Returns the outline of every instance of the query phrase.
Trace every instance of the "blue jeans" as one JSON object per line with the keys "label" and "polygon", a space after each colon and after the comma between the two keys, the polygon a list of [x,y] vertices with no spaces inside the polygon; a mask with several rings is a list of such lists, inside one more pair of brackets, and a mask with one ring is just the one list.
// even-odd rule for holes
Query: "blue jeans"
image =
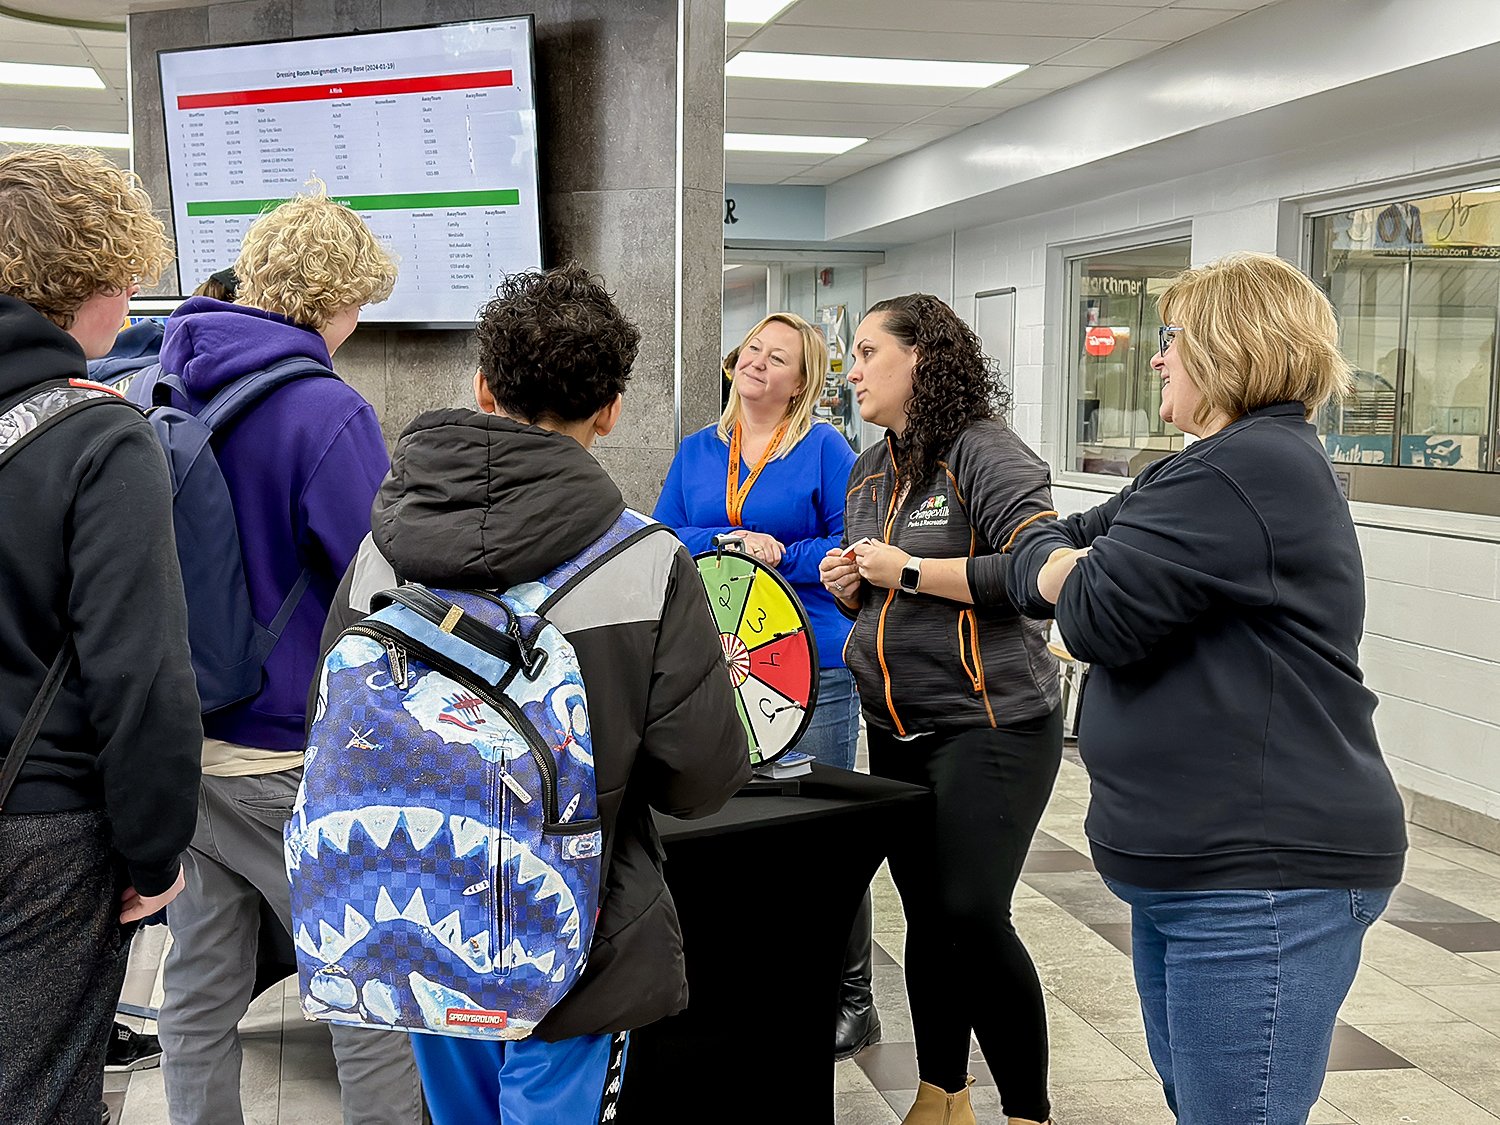
{"label": "blue jeans", "polygon": [[1303,1125],[1322,1087],[1337,1013],[1356,975],[1364,934],[1389,903],[1391,889],[1154,891],[1106,880],[1110,890],[1132,906],[1132,950],[1149,1051],[1179,1125]]}
{"label": "blue jeans", "polygon": [[852,675],[845,667],[825,668],[820,674],[818,698],[811,722],[794,748],[798,751],[811,754],[820,763],[848,770],[854,769],[858,737],[860,703]]}

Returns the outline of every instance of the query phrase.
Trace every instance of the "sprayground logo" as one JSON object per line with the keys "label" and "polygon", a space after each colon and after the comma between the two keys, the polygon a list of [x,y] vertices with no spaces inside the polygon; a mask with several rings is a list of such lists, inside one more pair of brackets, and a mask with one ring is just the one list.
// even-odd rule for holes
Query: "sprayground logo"
{"label": "sprayground logo", "polygon": [[908,528],[933,527],[946,526],[949,521],[949,510],[947,498],[941,494],[934,494],[926,499],[910,516],[907,523]]}
{"label": "sprayground logo", "polygon": [[471,1026],[502,1029],[506,1027],[508,1022],[508,1013],[504,1011],[450,1008],[446,1010],[445,1021],[448,1026]]}

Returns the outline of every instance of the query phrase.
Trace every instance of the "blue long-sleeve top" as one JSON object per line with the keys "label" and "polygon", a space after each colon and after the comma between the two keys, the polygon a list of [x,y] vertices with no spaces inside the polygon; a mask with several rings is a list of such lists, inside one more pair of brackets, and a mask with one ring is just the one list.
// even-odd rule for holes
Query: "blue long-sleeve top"
{"label": "blue long-sleeve top", "polygon": [[[843,668],[843,648],[851,627],[819,580],[819,564],[829,550],[843,545],[845,492],[856,455],[833,426],[815,422],[809,434],[786,455],[768,462],[743,505],[743,529],[772,535],[787,548],[777,572],[790,583],[805,607],[817,644],[821,668]],[[729,522],[726,500],[729,449],[712,425],[687,437],[676,452],[653,517],[673,529],[693,554],[712,549],[712,537],[736,529]],[[753,466],[741,461],[739,483],[748,478]]]}

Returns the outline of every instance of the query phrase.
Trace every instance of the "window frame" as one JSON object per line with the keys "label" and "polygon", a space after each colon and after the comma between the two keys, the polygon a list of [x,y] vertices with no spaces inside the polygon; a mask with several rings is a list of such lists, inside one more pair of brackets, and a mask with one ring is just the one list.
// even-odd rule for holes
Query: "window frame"
{"label": "window frame", "polygon": [[1085,472],[1071,468],[1077,428],[1077,397],[1072,391],[1068,352],[1062,344],[1071,320],[1070,276],[1075,259],[1181,242],[1187,242],[1191,264],[1193,227],[1191,216],[1169,222],[1125,231],[1049,244],[1047,250],[1045,303],[1058,330],[1044,333],[1043,381],[1054,388],[1048,400],[1056,404],[1051,426],[1044,428],[1050,434],[1054,460],[1054,483],[1060,486],[1109,494],[1118,493],[1132,478]]}
{"label": "window frame", "polygon": [[[1396,520],[1396,526],[1431,527],[1431,517],[1462,517],[1493,522],[1481,537],[1500,540],[1500,460],[1492,456],[1495,469],[1452,471],[1398,465],[1337,464],[1335,468],[1359,523],[1391,527],[1391,509],[1401,509],[1414,515]],[[1393,203],[1473,190],[1500,182],[1500,164],[1489,164],[1426,173],[1286,200],[1296,237],[1297,267],[1312,279],[1316,252],[1314,221],[1361,209],[1379,209]],[[1492,416],[1492,451],[1500,432],[1500,408]],[[1407,331],[1409,318],[1403,310],[1403,332]]]}

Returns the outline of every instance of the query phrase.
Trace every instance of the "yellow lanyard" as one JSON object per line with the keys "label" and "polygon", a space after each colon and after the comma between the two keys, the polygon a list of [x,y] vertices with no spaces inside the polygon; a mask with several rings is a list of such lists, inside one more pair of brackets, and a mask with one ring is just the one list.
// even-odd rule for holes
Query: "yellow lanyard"
{"label": "yellow lanyard", "polygon": [[731,436],[726,487],[726,509],[731,527],[740,527],[743,523],[743,506],[752,488],[763,470],[775,454],[788,428],[789,420],[783,420],[774,433],[767,447],[741,487],[738,482],[741,462],[742,424],[737,420]]}

